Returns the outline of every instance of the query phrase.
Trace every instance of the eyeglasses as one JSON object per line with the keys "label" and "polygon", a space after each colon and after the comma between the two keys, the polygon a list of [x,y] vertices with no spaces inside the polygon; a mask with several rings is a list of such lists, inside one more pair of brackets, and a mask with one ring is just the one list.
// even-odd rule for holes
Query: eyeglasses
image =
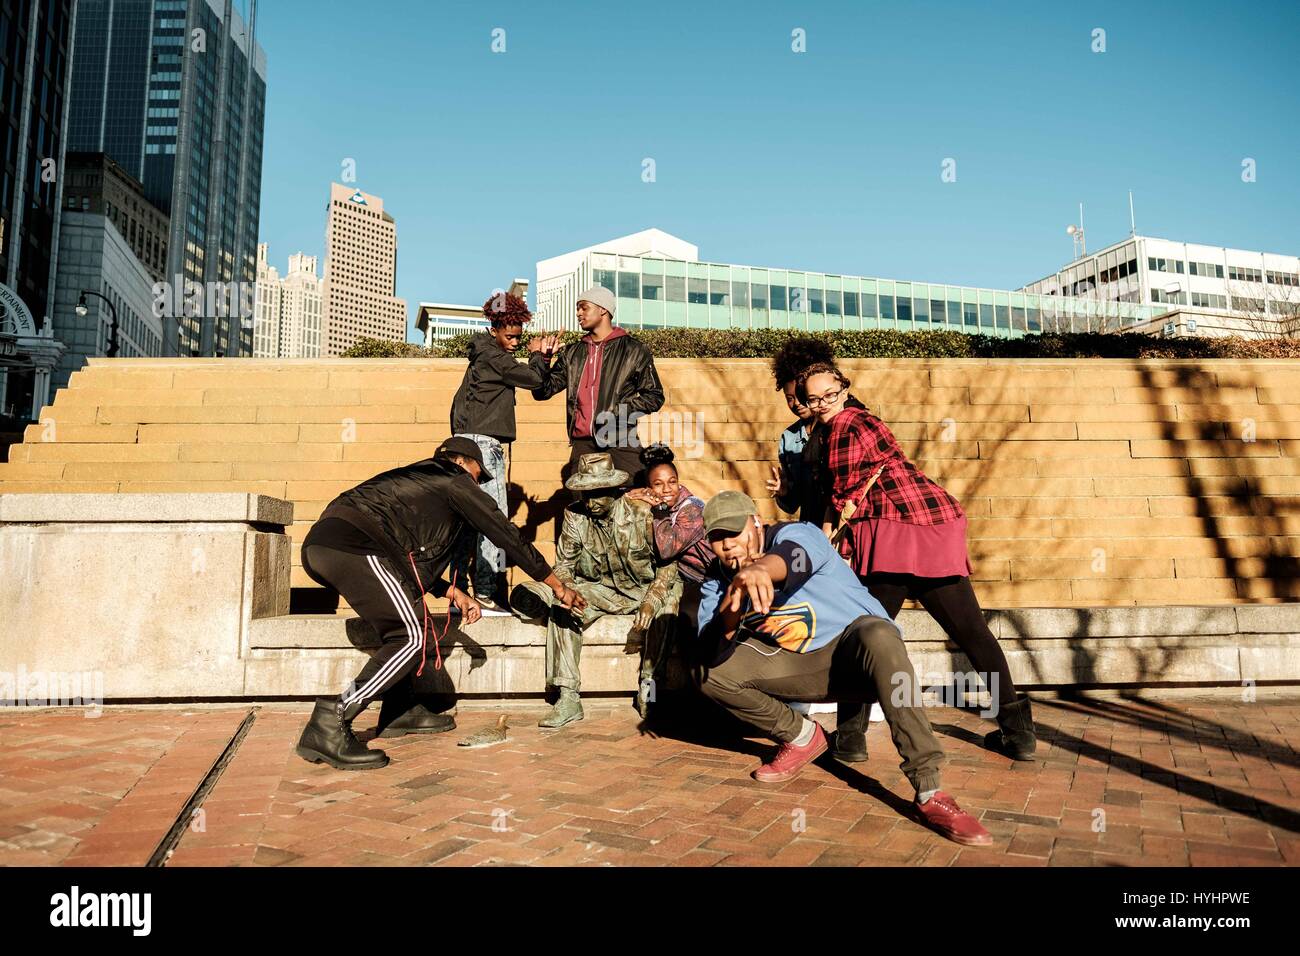
{"label": "eyeglasses", "polygon": [[844,393],[845,389],[841,388],[820,396],[809,396],[804,403],[808,408],[812,409],[820,407],[829,407],[835,404],[839,397]]}

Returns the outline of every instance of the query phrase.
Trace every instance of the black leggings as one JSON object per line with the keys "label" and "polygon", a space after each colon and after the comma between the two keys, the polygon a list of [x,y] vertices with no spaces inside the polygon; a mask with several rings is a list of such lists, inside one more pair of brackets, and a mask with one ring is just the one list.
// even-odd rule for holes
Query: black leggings
{"label": "black leggings", "polygon": [[895,619],[905,599],[909,597],[919,601],[923,607],[957,645],[980,675],[998,674],[998,708],[1016,701],[1017,692],[1003,651],[988,626],[968,576],[954,576],[939,578],[925,578],[903,573],[873,572],[862,578],[864,584],[883,606],[890,617]]}

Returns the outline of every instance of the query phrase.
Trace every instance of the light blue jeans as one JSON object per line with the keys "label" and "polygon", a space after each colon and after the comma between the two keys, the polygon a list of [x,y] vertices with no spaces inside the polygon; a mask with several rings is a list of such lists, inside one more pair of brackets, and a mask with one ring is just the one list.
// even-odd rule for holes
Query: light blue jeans
{"label": "light blue jeans", "polygon": [[[475,595],[505,601],[505,594],[495,594],[497,574],[506,570],[505,553],[485,536],[467,526],[457,541],[451,567],[458,571],[457,587],[461,587],[468,581],[473,582]],[[488,474],[492,476],[490,481],[480,485],[481,489],[494,499],[501,514],[507,516],[506,493],[506,447],[494,438],[484,435],[463,433],[458,436],[471,439],[478,445]]]}

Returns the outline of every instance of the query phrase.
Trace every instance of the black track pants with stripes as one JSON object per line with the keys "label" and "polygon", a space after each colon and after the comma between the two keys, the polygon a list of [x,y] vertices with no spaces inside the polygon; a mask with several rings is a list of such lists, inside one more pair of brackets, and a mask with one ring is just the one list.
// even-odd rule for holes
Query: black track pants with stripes
{"label": "black track pants with stripes", "polygon": [[423,596],[393,566],[389,559],[379,554],[354,554],[319,545],[305,544],[302,550],[303,568],[314,581],[338,591],[352,609],[375,630],[384,643],[341,695],[343,706],[358,713],[388,690],[413,675],[422,660]]}

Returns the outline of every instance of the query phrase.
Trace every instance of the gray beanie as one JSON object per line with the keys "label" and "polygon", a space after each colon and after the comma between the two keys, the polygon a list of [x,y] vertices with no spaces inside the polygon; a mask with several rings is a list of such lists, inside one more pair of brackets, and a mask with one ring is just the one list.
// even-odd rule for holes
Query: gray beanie
{"label": "gray beanie", "polygon": [[612,319],[615,314],[616,306],[616,298],[613,292],[601,285],[596,285],[584,291],[578,298],[577,302],[586,301],[605,309],[610,315]]}

